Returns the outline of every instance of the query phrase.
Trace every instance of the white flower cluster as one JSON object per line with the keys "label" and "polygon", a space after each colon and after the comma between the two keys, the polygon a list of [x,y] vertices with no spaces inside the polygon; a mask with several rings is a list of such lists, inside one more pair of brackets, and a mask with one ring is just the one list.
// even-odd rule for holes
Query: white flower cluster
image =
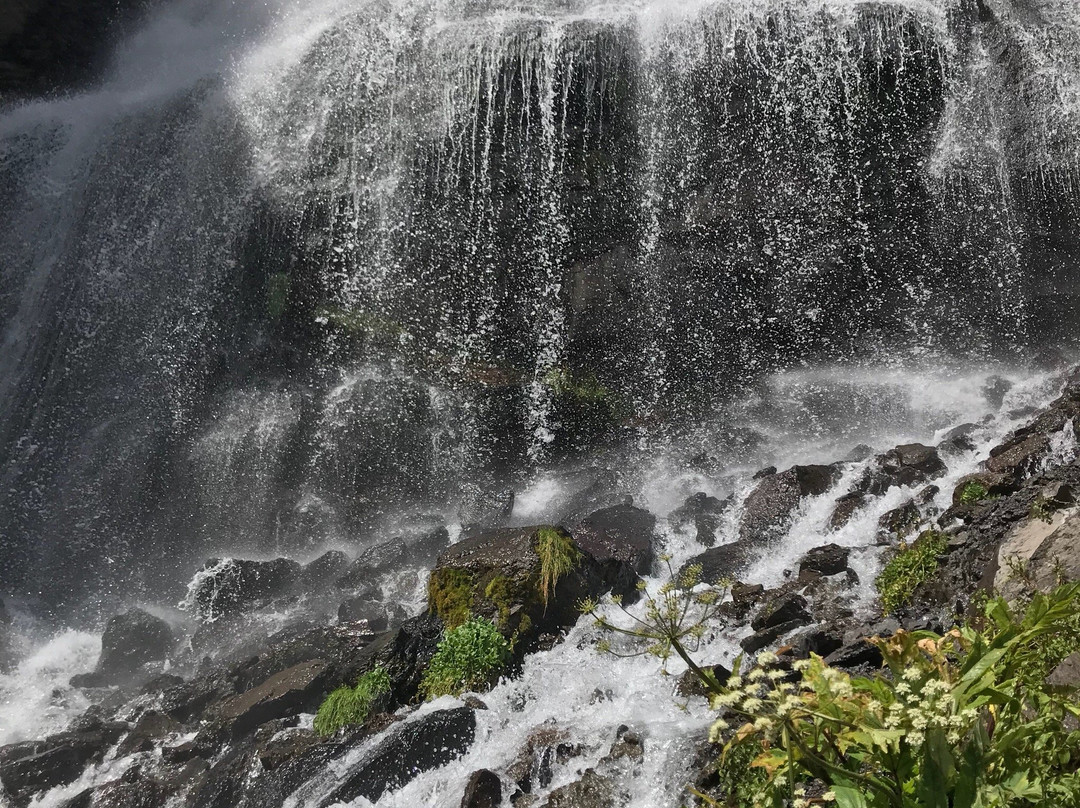
{"label": "white flower cluster", "polygon": [[905,741],[916,749],[924,743],[927,730],[944,729],[948,743],[955,745],[971,730],[978,717],[977,711],[972,708],[957,711],[949,683],[937,678],[930,678],[919,686],[923,675],[917,668],[909,668],[894,688],[897,698],[884,712],[882,718],[885,728],[906,730]]}

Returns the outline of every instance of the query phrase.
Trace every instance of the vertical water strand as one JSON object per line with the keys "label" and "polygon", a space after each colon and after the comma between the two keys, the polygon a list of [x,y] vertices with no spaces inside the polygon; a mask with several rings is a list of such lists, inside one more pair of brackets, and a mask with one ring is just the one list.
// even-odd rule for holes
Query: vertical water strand
{"label": "vertical water strand", "polygon": [[[540,462],[545,458],[548,446],[554,438],[550,417],[553,401],[550,379],[561,363],[565,336],[565,312],[563,308],[563,256],[568,237],[568,230],[562,209],[561,177],[558,172],[565,144],[558,136],[562,118],[567,110],[556,105],[565,98],[565,85],[572,77],[571,65],[560,64],[563,29],[561,24],[543,25],[536,38],[526,74],[527,92],[537,92],[539,166],[535,196],[538,205],[539,220],[532,229],[529,249],[537,284],[531,308],[535,346],[534,370],[527,387],[528,408],[525,423],[531,438],[527,450],[530,461]],[[572,50],[564,59],[572,59]]]}

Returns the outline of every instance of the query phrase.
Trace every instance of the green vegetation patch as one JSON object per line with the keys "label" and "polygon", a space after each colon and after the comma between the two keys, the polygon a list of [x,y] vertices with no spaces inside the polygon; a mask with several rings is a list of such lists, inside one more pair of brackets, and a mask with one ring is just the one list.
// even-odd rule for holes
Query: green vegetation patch
{"label": "green vegetation patch", "polygon": [[599,381],[594,374],[576,375],[572,374],[568,369],[557,367],[548,371],[541,380],[554,394],[568,396],[580,401],[591,402],[600,402],[609,400],[612,395],[611,391]]}
{"label": "green vegetation patch", "polygon": [[945,551],[948,540],[946,536],[938,531],[929,530],[922,533],[912,545],[901,545],[899,552],[887,563],[875,581],[875,585],[881,597],[883,612],[889,614],[908,603],[918,587],[932,579],[939,566],[938,557]]}
{"label": "green vegetation patch", "polygon": [[343,686],[333,691],[321,704],[313,723],[313,729],[319,735],[325,737],[333,734],[345,726],[362,724],[366,719],[373,703],[377,698],[390,692],[391,686],[389,675],[385,669],[380,666],[362,675],[354,687]]}
{"label": "green vegetation patch", "polygon": [[574,569],[581,563],[582,553],[574,543],[572,538],[559,529],[552,527],[543,527],[538,530],[535,549],[541,561],[540,584],[540,591],[545,607],[560,578]]}
{"label": "green vegetation patch", "polygon": [[989,491],[983,483],[977,480],[969,480],[962,490],[959,500],[961,504],[976,504],[989,498]]}
{"label": "green vegetation patch", "polygon": [[479,617],[472,617],[460,625],[446,632],[425,672],[419,690],[428,700],[445,695],[458,695],[466,690],[478,690],[489,684],[494,674],[504,667],[511,655],[511,645],[492,621]]}
{"label": "green vegetation patch", "polygon": [[473,574],[466,570],[454,568],[437,568],[431,574],[428,584],[428,600],[429,610],[436,614],[448,629],[453,629],[463,624],[471,615],[475,580]]}

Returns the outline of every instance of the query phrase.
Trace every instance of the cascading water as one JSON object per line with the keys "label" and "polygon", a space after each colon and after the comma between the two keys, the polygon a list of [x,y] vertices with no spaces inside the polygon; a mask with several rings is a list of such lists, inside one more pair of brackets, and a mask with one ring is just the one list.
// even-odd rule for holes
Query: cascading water
{"label": "cascading water", "polygon": [[[1046,345],[1073,348],[1080,119],[1080,12],[1067,0],[738,0],[510,3],[493,0],[272,0],[257,7],[234,0],[167,0],[117,48],[105,77],[82,92],[14,105],[0,112],[0,587],[26,615],[61,617],[83,630],[121,603],[176,604],[196,565],[213,555],[313,557],[327,546],[356,551],[434,520],[457,530],[472,490],[515,491],[514,523],[556,520],[575,496],[566,479],[601,472],[661,517],[694,491],[745,494],[758,467],[834,460],[862,441],[881,447],[923,439],[994,410],[984,443],[949,470],[953,482],[1017,419],[1009,411],[1053,397],[1045,376],[1015,368]],[[651,742],[667,748],[629,788],[635,805],[658,805],[677,792],[669,765],[706,716],[678,714],[665,690],[635,668],[605,669],[587,660],[582,625],[561,646],[494,691],[479,742],[464,760],[414,781],[387,804],[449,804],[468,770],[500,766],[534,726],[573,703],[583,745],[600,755],[611,709],[657,723]],[[833,498],[820,498],[799,512],[783,556],[761,559],[753,575],[773,582],[824,534]],[[9,700],[66,646],[83,667],[88,635],[75,633],[42,645],[0,684]],[[880,513],[901,503],[898,490],[829,539],[858,548]],[[409,569],[382,583],[405,605],[419,606],[423,579]],[[991,371],[1019,381],[1006,406],[988,406],[980,389]],[[595,673],[560,690],[543,687],[561,664]],[[331,773],[296,796],[297,807],[326,795],[334,782]],[[856,553],[865,601],[877,552]],[[690,553],[690,541],[677,530],[664,537],[679,561]],[[712,652],[729,658],[737,637],[717,636]],[[603,706],[588,701],[593,688],[612,691]],[[1064,433],[1056,454],[1075,455]]]}

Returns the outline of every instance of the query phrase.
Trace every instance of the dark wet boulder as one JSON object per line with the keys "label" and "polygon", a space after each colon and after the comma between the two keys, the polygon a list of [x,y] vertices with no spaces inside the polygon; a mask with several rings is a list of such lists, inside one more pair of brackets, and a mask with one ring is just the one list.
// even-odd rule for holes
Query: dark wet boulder
{"label": "dark wet boulder", "polygon": [[987,471],[1019,480],[1036,470],[1042,460],[1049,452],[1051,443],[1049,434],[1036,434],[1028,435],[1022,439],[1007,442],[992,449],[985,465]]}
{"label": "dark wet boulder", "polygon": [[692,528],[697,542],[706,547],[711,547],[715,545],[719,528],[724,515],[733,505],[733,497],[722,500],[699,491],[687,498],[683,504],[669,515],[669,523],[676,528]]}
{"label": "dark wet boulder", "polygon": [[[507,636],[516,632],[526,647],[544,633],[556,633],[574,624],[579,616],[577,605],[583,598],[597,598],[611,589],[613,584],[627,586],[638,579],[635,565],[644,565],[648,559],[645,549],[651,535],[651,523],[636,513],[609,509],[582,525],[583,545],[561,528],[542,526],[503,529],[463,539],[441,555],[428,583],[428,609],[451,627],[463,621],[468,614],[479,614],[495,621]],[[544,542],[569,566],[545,595],[540,548]],[[592,551],[600,553],[601,562]]]}
{"label": "dark wet boulder", "polygon": [[470,482],[463,484],[461,501],[458,510],[458,517],[461,524],[465,529],[474,528],[490,529],[504,526],[512,514],[515,496],[512,489]]}
{"label": "dark wet boulder", "polygon": [[866,444],[858,444],[849,451],[847,455],[843,458],[845,462],[855,463],[864,461],[874,456],[875,450],[870,446]]}
{"label": "dark wet boulder", "polygon": [[883,665],[883,659],[880,649],[863,639],[858,639],[830,653],[824,660],[828,665],[851,672],[867,673],[878,670]]}
{"label": "dark wet boulder", "polygon": [[467,782],[461,804],[461,808],[499,808],[502,803],[502,782],[498,775],[487,769],[480,769],[472,773]]}
{"label": "dark wet boulder", "polygon": [[780,638],[808,624],[810,618],[800,618],[761,629],[744,638],[740,642],[740,647],[747,653],[752,654],[774,645]]}
{"label": "dark wet boulder", "polygon": [[838,530],[846,525],[853,517],[867,502],[867,498],[865,494],[856,491],[844,494],[837,499],[829,521],[829,527],[833,530]]}
{"label": "dark wet boulder", "polygon": [[344,573],[350,562],[349,556],[340,550],[330,550],[320,556],[303,567],[300,574],[299,587],[306,592],[318,592]]}
{"label": "dark wet boulder", "polygon": [[900,486],[911,486],[927,482],[943,475],[948,471],[936,448],[917,443],[901,445],[877,457],[872,467],[868,469],[856,488],[858,492],[878,496],[892,488]]}
{"label": "dark wet boulder", "polygon": [[197,619],[204,621],[213,621],[225,615],[248,610],[266,605],[275,598],[289,594],[298,582],[302,569],[298,562],[283,558],[266,561],[227,558],[209,560],[196,575],[189,587],[189,604]]}
{"label": "dark wet boulder", "polygon": [[988,378],[983,386],[981,391],[989,406],[994,410],[1000,410],[1003,404],[1005,396],[1013,387],[1013,382],[998,375],[995,375]]}
{"label": "dark wet boulder", "polygon": [[622,803],[614,782],[611,778],[600,774],[590,768],[576,781],[553,790],[543,808],[615,808]]}
{"label": "dark wet boulder", "polygon": [[760,480],[773,475],[777,473],[777,466],[769,466],[764,468],[763,468],[753,474],[751,479],[755,481]]}
{"label": "dark wet boulder", "polygon": [[612,590],[625,595],[633,591],[638,575],[649,574],[654,560],[654,545],[656,538],[656,518],[650,512],[632,505],[616,505],[590,514],[574,526],[570,532],[577,546],[602,566],[605,581]]}
{"label": "dark wet boulder", "polygon": [[156,746],[155,742],[182,729],[182,725],[164,714],[154,710],[149,710],[142,714],[125,737],[121,741],[117,749],[117,756],[122,757],[133,753],[150,751]]}
{"label": "dark wet boulder", "polygon": [[16,808],[27,805],[35,793],[73,782],[80,776],[87,765],[101,760],[106,752],[129,727],[123,722],[105,722],[95,718],[75,723],[77,728],[48,737],[44,740],[18,743],[0,748],[0,781],[8,798]]}
{"label": "dark wet boulder", "polygon": [[803,581],[815,576],[828,576],[840,574],[847,569],[851,549],[833,543],[829,543],[812,549],[806,553],[800,563],[799,570],[799,580]]}
{"label": "dark wet boulder", "polygon": [[[675,694],[684,698],[695,696],[706,698],[712,693],[693,670],[687,670],[677,679],[675,687]],[[723,665],[718,663],[714,665],[701,665],[702,670],[712,675],[722,687],[732,675],[731,670]]]}
{"label": "dark wet boulder", "polygon": [[705,583],[713,584],[725,579],[730,580],[735,579],[739,573],[746,569],[756,557],[759,548],[747,541],[738,541],[711,548],[689,559],[680,570],[680,576],[692,565],[700,565],[702,570],[700,580]]}
{"label": "dark wet boulder", "polygon": [[145,665],[164,661],[172,652],[177,639],[167,622],[140,609],[133,609],[109,619],[102,636],[102,649],[96,669],[96,673],[106,678],[123,677],[139,673]]}
{"label": "dark wet boulder", "polygon": [[945,454],[958,454],[972,451],[977,447],[972,436],[977,433],[980,428],[976,423],[965,423],[951,429],[943,435],[941,440],[938,444],[939,451]]}
{"label": "dark wet boulder", "polygon": [[329,681],[328,663],[323,660],[312,660],[301,663],[274,675],[265,681],[246,691],[223,702],[218,712],[220,718],[228,724],[234,739],[243,736],[265,722],[304,712],[314,712],[321,702],[323,694],[336,683]]}
{"label": "dark wet boulder", "polygon": [[440,767],[464,755],[474,740],[476,728],[475,712],[467,706],[429,713],[415,720],[399,725],[363,754],[343,775],[343,781],[330,795],[320,802],[320,808],[325,808],[338,803],[348,803],[362,797],[376,804],[385,792],[399,789],[424,772]]}
{"label": "dark wet boulder", "polygon": [[449,542],[449,532],[441,526],[413,536],[401,536],[376,543],[360,551],[354,560],[336,582],[338,588],[374,595],[375,579],[384,574],[409,566],[432,567],[438,554],[446,548]]}
{"label": "dark wet boulder", "polygon": [[996,473],[987,471],[966,475],[959,480],[953,491],[952,500],[953,505],[965,504],[970,505],[1012,494],[1019,489],[1019,484],[1009,475]]}
{"label": "dark wet boulder", "polygon": [[760,541],[768,539],[789,525],[793,514],[804,498],[822,494],[829,490],[835,481],[836,470],[831,466],[809,465],[805,466],[794,466],[784,471],[764,477],[746,498],[739,527],[740,538],[746,541]]}
{"label": "dark wet boulder", "polygon": [[340,623],[352,623],[363,622],[369,630],[377,633],[386,631],[388,627],[388,617],[386,607],[379,601],[362,596],[344,600],[338,607],[338,619]]}
{"label": "dark wet boulder", "polygon": [[903,540],[917,531],[922,521],[922,516],[919,509],[913,499],[908,499],[901,505],[882,514],[878,521],[878,535],[884,539],[889,539],[893,538]]}
{"label": "dark wet boulder", "polygon": [[750,624],[755,631],[772,628],[778,625],[795,621],[804,621],[804,625],[810,621],[810,616],[807,606],[807,600],[800,595],[788,592],[779,594],[766,600]]}

